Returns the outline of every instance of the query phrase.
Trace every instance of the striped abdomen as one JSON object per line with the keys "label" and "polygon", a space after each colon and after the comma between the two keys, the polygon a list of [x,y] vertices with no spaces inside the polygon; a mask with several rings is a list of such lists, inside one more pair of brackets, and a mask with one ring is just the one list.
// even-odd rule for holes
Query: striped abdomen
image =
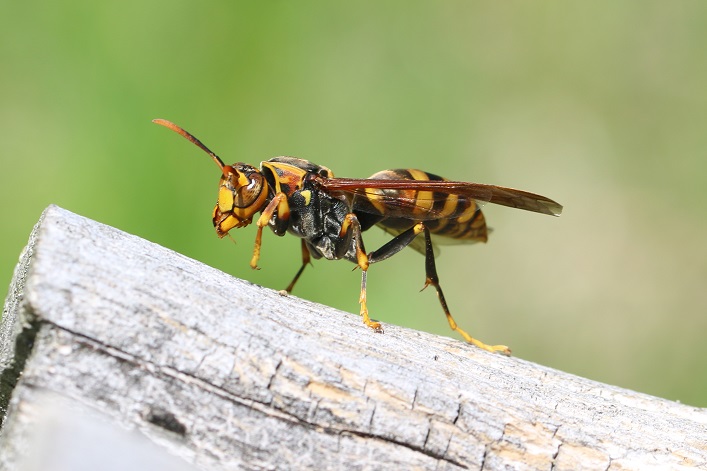
{"label": "striped abdomen", "polygon": [[[445,237],[446,242],[485,242],[487,238],[487,230],[484,216],[475,200],[452,192],[438,192],[409,189],[383,189],[369,188],[354,198],[354,208],[365,229],[375,224],[394,234],[399,233],[422,221],[434,235]],[[371,176],[370,179],[386,180],[445,181],[442,177],[416,169],[395,169],[381,171]],[[438,242],[444,243],[444,240],[437,239]]]}

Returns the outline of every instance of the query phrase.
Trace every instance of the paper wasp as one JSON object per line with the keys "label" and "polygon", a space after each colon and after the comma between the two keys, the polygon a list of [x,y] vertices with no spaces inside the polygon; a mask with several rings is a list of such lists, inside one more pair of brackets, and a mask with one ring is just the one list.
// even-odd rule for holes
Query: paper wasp
{"label": "paper wasp", "polygon": [[[485,184],[450,181],[429,173],[412,169],[384,170],[366,179],[335,178],[329,168],[295,157],[278,157],[262,162],[259,169],[244,163],[228,165],[191,134],[171,122],[155,118],[155,123],[175,131],[208,153],[221,170],[217,201],[212,216],[217,235],[222,238],[232,229],[244,227],[251,223],[256,213],[261,213],[256,222],[257,232],[250,266],[256,270],[260,254],[263,228],[268,225],[276,235],[281,236],[288,232],[301,239],[302,264],[286,291],[290,292],[312,257],[332,260],[345,259],[355,263],[361,269],[360,314],[365,324],[377,332],[382,332],[381,324],[370,319],[366,302],[366,283],[369,266],[393,256],[408,245],[425,255],[426,286],[434,286],[450,327],[470,343],[489,351],[510,354],[508,347],[487,345],[462,330],[453,319],[440,286],[435,264],[433,240],[464,243],[487,242],[487,226],[479,205],[487,202],[545,214],[558,216],[562,210],[561,205],[543,196],[520,190]],[[366,253],[361,233],[376,225],[395,236],[378,250]]]}

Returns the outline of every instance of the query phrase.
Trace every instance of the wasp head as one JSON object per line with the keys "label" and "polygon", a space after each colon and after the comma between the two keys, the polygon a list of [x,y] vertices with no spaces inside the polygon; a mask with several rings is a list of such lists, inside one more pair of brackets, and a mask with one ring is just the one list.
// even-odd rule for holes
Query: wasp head
{"label": "wasp head", "polygon": [[222,172],[219,187],[217,203],[213,212],[213,222],[218,236],[223,237],[233,228],[243,227],[251,223],[253,215],[264,207],[267,200],[268,186],[266,181],[258,169],[246,164],[238,163],[231,165],[225,165],[222,160],[195,137],[172,122],[162,119],[154,119],[154,123],[164,126],[176,132],[209,154]]}
{"label": "wasp head", "polygon": [[260,171],[254,167],[243,163],[237,163],[230,166],[223,165],[223,174],[220,180],[217,203],[213,212],[213,224],[219,237],[223,237],[233,228],[244,227],[252,222],[253,215],[262,209],[266,203],[268,192],[268,185]]}

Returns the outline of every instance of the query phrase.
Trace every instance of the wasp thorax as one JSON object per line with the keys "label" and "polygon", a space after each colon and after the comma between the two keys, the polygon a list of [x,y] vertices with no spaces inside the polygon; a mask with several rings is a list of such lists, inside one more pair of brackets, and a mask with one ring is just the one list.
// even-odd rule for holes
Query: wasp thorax
{"label": "wasp thorax", "polygon": [[223,166],[223,173],[219,185],[219,190],[217,204],[214,210],[213,221],[218,235],[222,237],[232,228],[244,227],[252,222],[253,215],[263,208],[266,203],[268,191],[267,183],[258,169],[246,164],[235,164],[231,166]]}

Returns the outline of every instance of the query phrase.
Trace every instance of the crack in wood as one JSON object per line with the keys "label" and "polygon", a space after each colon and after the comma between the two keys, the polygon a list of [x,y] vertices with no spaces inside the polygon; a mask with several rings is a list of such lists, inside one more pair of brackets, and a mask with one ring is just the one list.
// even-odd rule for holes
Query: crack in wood
{"label": "crack in wood", "polygon": [[283,359],[280,359],[276,365],[274,369],[273,373],[269,379],[266,389],[271,390],[272,388],[273,381],[274,381],[278,374],[279,370],[283,363]]}
{"label": "crack in wood", "polygon": [[24,370],[25,364],[30,356],[34,346],[34,342],[39,328],[39,322],[33,320],[23,324],[22,329],[15,339],[14,352],[14,357],[11,365],[2,370],[0,374],[0,431],[7,417],[7,409],[14,390]]}
{"label": "crack in wood", "polygon": [[484,448],[484,453],[483,453],[480,465],[480,471],[483,471],[485,468],[487,456],[489,452],[490,446],[490,444],[486,444]]}
{"label": "crack in wood", "polygon": [[[243,398],[223,388],[207,382],[193,375],[168,366],[157,365],[147,360],[138,357],[88,336],[71,330],[46,320],[42,320],[41,322],[76,337],[78,344],[130,364],[158,376],[164,376],[188,383],[205,391],[216,394],[225,399],[256,410],[269,416],[290,422],[312,430],[317,430],[332,435],[339,435],[346,434],[366,439],[381,441],[405,448],[437,460],[445,462],[463,469],[468,469],[466,465],[439,454],[400,440],[364,431],[339,427],[325,426],[307,421],[281,408],[249,398]],[[276,376],[282,361],[280,361],[272,378]],[[375,413],[375,404],[374,411],[371,415],[371,426]],[[186,431],[178,433],[184,435]],[[180,430],[179,426],[175,426]]]}
{"label": "crack in wood", "polygon": [[560,452],[561,446],[562,448],[562,443],[560,442],[557,447],[555,452],[553,453],[552,458],[551,465],[550,467],[551,471],[554,471],[556,467],[557,458]]}

